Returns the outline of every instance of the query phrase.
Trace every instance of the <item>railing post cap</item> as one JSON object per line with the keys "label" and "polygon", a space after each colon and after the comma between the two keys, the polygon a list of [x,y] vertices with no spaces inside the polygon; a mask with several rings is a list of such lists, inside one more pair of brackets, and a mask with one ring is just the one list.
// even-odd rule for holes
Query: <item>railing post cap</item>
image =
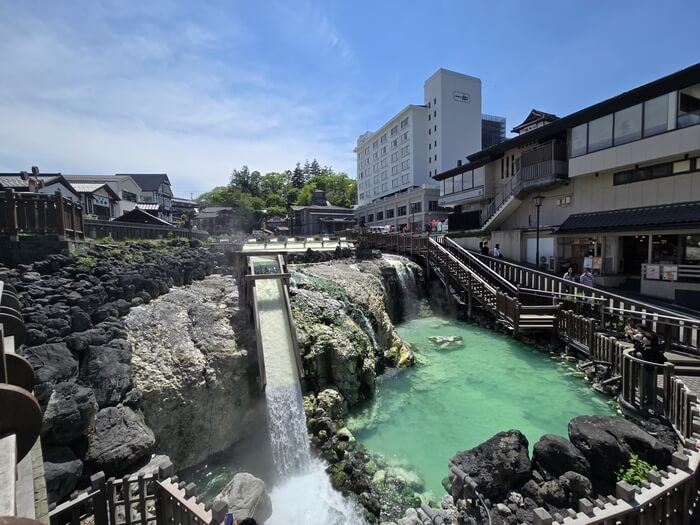
{"label": "railing post cap", "polygon": [[539,507],[533,510],[533,520],[535,525],[551,525],[553,522],[553,518],[547,510],[541,507]]}
{"label": "railing post cap", "polygon": [[616,485],[616,496],[624,501],[629,502],[634,500],[636,491],[634,486],[624,481],[619,481]]}
{"label": "railing post cap", "polygon": [[213,502],[211,508],[212,516],[212,520],[218,523],[222,523],[226,514],[228,511],[228,503],[223,500],[218,499]]}
{"label": "railing post cap", "polygon": [[158,471],[158,480],[164,480],[170,477],[174,474],[174,464],[170,461],[168,461],[159,466]]}
{"label": "railing post cap", "polygon": [[102,470],[90,476],[90,481],[92,489],[94,490],[98,488],[106,483],[106,475]]}

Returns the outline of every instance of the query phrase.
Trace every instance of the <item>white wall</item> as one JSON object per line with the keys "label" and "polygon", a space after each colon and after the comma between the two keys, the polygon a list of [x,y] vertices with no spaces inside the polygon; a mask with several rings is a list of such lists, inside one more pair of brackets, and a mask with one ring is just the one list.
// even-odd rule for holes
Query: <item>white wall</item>
{"label": "white wall", "polygon": [[[425,82],[424,91],[425,104],[430,103],[431,120],[427,123],[433,130],[428,137],[433,143],[430,153],[439,155],[436,164],[434,158],[428,169],[437,169],[439,173],[455,167],[458,160],[464,160],[466,156],[481,149],[481,83],[480,79],[443,69],[439,70]],[[469,101],[456,101],[456,94],[465,94]],[[434,146],[434,140],[438,140],[437,153]]]}
{"label": "white wall", "polygon": [[62,184],[60,183],[54,183],[41,188],[36,192],[44,194],[55,194],[56,190],[60,191],[63,197],[72,200],[77,203],[80,203],[80,197],[76,194],[71,191]]}

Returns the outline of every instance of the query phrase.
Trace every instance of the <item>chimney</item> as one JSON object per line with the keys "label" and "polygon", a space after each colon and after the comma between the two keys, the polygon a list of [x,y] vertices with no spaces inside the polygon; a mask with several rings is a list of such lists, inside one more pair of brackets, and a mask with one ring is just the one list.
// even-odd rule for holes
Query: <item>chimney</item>
{"label": "chimney", "polygon": [[26,171],[22,171],[21,170],[20,175],[21,180],[26,181],[28,178],[28,173]]}
{"label": "chimney", "polygon": [[36,166],[32,166],[31,170],[34,177],[38,177],[40,174],[39,168]]}
{"label": "chimney", "polygon": [[324,190],[316,190],[313,192],[311,204],[317,206],[327,206],[327,203]]}
{"label": "chimney", "polygon": [[458,167],[462,166],[462,161],[461,159],[457,161],[457,165]]}

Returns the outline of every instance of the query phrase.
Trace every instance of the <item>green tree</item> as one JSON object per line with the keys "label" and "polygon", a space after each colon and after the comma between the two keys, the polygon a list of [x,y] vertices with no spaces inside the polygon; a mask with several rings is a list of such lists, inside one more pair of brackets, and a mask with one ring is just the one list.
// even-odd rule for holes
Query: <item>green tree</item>
{"label": "green tree", "polygon": [[300,190],[296,199],[296,205],[303,206],[307,206],[311,204],[313,192],[318,189],[315,182],[309,182]]}
{"label": "green tree", "polygon": [[303,171],[299,162],[297,162],[295,167],[292,173],[291,179],[291,183],[293,187],[297,189],[301,189],[304,185],[306,180],[305,175]]}
{"label": "green tree", "polygon": [[317,159],[314,158],[309,168],[309,174],[310,178],[317,177],[315,176],[321,175],[321,169]]}
{"label": "green tree", "polygon": [[260,189],[261,177],[260,172],[256,171],[250,171],[248,166],[244,165],[240,170],[234,170],[231,176],[230,185],[232,189],[241,191],[249,194],[258,198],[261,194],[261,187]]}

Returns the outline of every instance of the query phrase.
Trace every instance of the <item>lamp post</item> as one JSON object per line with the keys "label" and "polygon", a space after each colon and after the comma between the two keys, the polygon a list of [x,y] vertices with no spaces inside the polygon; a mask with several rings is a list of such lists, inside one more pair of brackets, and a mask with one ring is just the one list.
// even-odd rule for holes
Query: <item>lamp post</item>
{"label": "lamp post", "polygon": [[536,267],[539,268],[540,264],[539,250],[540,224],[540,208],[542,204],[545,197],[541,195],[533,196],[533,201],[536,207]]}

